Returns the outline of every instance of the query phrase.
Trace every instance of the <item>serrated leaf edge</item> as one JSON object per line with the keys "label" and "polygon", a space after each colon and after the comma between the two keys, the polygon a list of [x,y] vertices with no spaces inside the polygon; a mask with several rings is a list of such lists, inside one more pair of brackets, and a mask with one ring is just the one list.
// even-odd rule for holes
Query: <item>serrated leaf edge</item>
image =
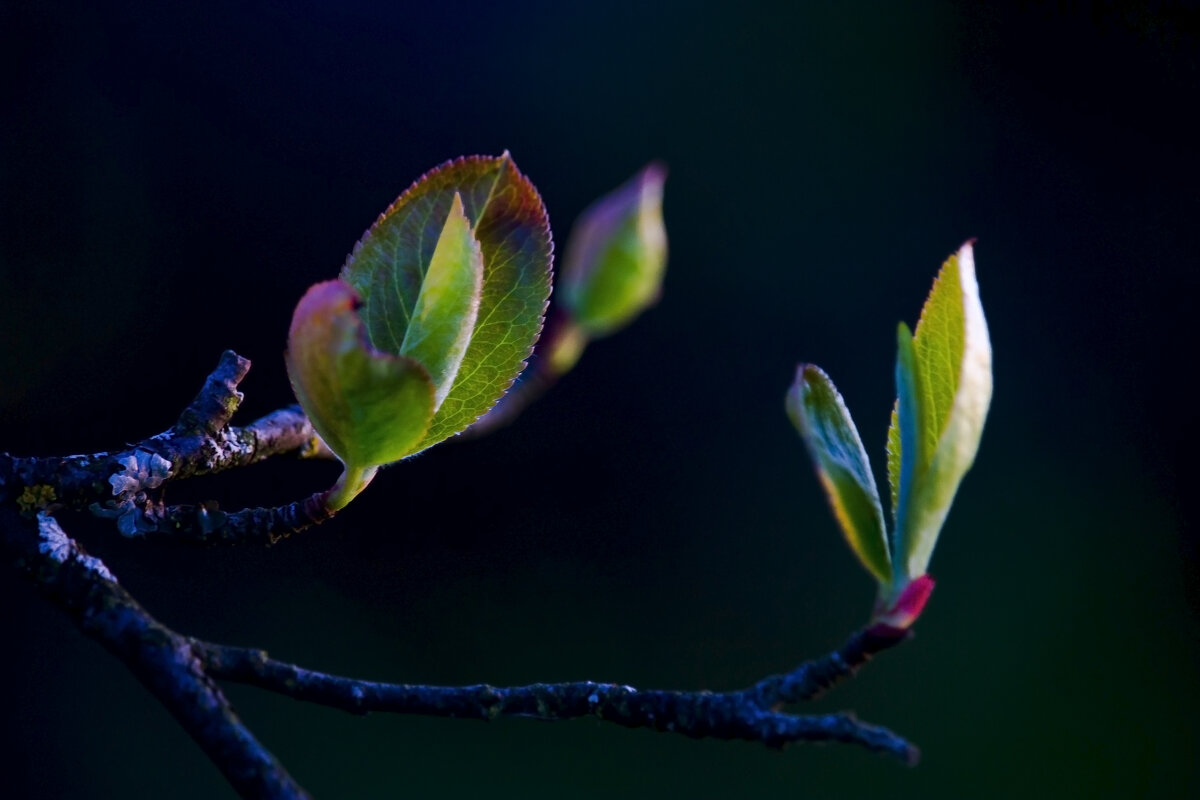
{"label": "serrated leaf edge", "polygon": [[[492,189],[498,183],[505,170],[511,169],[519,181],[527,185],[536,201],[536,209],[541,223],[533,227],[535,234],[547,243],[547,278],[549,290],[537,318],[536,330],[524,355],[521,359],[519,368],[490,405],[473,420],[454,433],[444,438],[452,438],[460,434],[488,413],[513,386],[519,377],[528,367],[529,359],[534,352],[544,330],[547,311],[555,288],[555,246],[548,214],[544,200],[534,184],[517,166],[509,150],[505,149],[499,156],[477,154],[462,156],[448,160],[426,171],[410,184],[375,220],[358,239],[345,260],[338,275],[342,275],[359,254],[371,233],[381,222],[405,203],[423,182],[431,179],[441,172],[464,164],[500,161],[502,165]],[[478,216],[482,218],[491,199],[491,189],[489,196]],[[472,339],[478,328],[486,319],[477,318],[472,334]],[[478,219],[472,222],[472,232],[477,233]],[[446,439],[442,439],[427,445],[426,449]],[[485,284],[487,264],[485,263]]]}

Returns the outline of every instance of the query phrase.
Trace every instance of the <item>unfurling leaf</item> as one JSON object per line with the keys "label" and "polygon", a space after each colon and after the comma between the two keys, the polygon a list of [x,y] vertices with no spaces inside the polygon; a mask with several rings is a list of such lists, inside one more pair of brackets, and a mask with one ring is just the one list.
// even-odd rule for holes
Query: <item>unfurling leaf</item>
{"label": "unfurling leaf", "polygon": [[294,392],[317,433],[346,466],[343,482],[366,484],[362,473],[376,466],[397,460],[411,453],[426,433],[432,418],[435,389],[426,369],[414,359],[378,351],[371,345],[356,310],[358,299],[353,289],[337,279],[312,286],[296,306],[290,330],[286,364]]}
{"label": "unfurling leaf", "polygon": [[914,335],[903,322],[897,328],[896,400],[887,437],[887,473],[891,492],[893,528],[888,538],[871,467],[843,400],[824,373],[812,365],[801,365],[787,399],[788,412],[805,440],[835,514],[854,552],[881,584],[872,621],[881,629],[905,631],[918,618],[934,586],[925,571],[960,481],[974,461],[992,394],[991,348],[976,281],[971,243],[967,243],[944,263],[924,306]]}
{"label": "unfurling leaf", "polygon": [[427,368],[436,387],[435,410],[439,407],[453,384],[472,336],[478,313],[483,277],[483,260],[479,244],[474,238],[464,212],[460,195],[456,193],[425,275],[400,348],[400,354],[414,358]]}
{"label": "unfurling leaf", "polygon": [[991,348],[975,275],[972,246],[969,242],[945,262],[925,303],[914,336],[902,327],[897,372],[898,400],[888,437],[889,477],[892,487],[896,528],[893,554],[898,588],[911,579],[924,575],[941,529],[962,478],[974,461],[992,394]]}
{"label": "unfurling leaf", "polygon": [[[521,372],[541,329],[550,288],[552,245],[548,219],[539,195],[506,153],[499,157],[469,157],[447,163],[426,174],[394,202],[356,246],[341,273],[342,280],[354,287],[363,298],[362,317],[372,344],[381,351],[414,355],[428,368],[437,387],[437,412],[414,453],[460,432],[490,409]],[[482,262],[480,275],[476,253]]]}
{"label": "unfurling leaf", "polygon": [[474,157],[447,163],[419,179],[377,221],[354,249],[338,280],[314,285],[296,308],[289,337],[287,367],[296,395],[318,434],[346,466],[326,504],[332,511],[342,507],[368,483],[378,466],[404,458],[464,429],[490,408],[519,374],[540,330],[549,292],[552,248],[548,220],[539,195],[506,154],[498,158]]}
{"label": "unfurling leaf", "polygon": [[562,301],[573,322],[591,338],[603,336],[625,325],[658,299],[665,269],[667,242],[662,216],[662,201],[666,170],[661,164],[649,165],[625,184],[594,203],[577,220],[569,237],[561,280]]}
{"label": "unfurling leaf", "polygon": [[795,381],[786,398],[787,411],[806,444],[836,517],[850,546],[862,563],[882,585],[891,581],[891,566],[886,539],[884,519],[875,481],[860,437],[841,396],[825,373],[814,365],[801,365],[797,370]]}

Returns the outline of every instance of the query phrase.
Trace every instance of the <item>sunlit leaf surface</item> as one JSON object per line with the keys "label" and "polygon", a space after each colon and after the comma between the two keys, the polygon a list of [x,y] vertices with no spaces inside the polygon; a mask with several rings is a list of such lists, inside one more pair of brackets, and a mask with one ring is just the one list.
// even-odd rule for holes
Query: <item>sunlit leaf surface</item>
{"label": "sunlit leaf surface", "polygon": [[550,289],[552,245],[547,214],[533,185],[521,174],[507,153],[499,157],[469,157],[446,163],[419,179],[383,214],[355,248],[342,271],[341,277],[364,297],[361,313],[372,343],[383,351],[400,353],[418,305],[423,284],[457,195],[482,257],[482,283],[471,333],[448,391],[438,390],[443,397],[429,430],[416,449],[423,449],[459,432],[483,415],[513,382],[521,370],[539,334]]}
{"label": "sunlit leaf surface", "polygon": [[[937,539],[961,479],[972,464],[977,451],[992,393],[991,347],[975,275],[972,246],[968,243],[945,262],[926,302],[911,342],[911,367],[906,367],[903,339],[897,371],[900,396],[888,438],[888,471],[896,514],[896,540],[899,550],[893,554],[904,575],[915,577],[924,574]],[[912,383],[912,398],[906,409],[904,379]]]}
{"label": "sunlit leaf surface", "polygon": [[429,371],[435,386],[435,409],[439,407],[453,384],[472,336],[479,308],[483,277],[483,261],[480,246],[474,238],[459,195],[455,193],[452,204],[423,280],[399,352],[418,361]]}

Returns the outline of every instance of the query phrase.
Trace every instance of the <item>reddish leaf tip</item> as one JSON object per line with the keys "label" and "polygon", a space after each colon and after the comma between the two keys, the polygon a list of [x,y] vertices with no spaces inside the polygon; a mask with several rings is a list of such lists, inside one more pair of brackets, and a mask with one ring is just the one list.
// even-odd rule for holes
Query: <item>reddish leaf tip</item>
{"label": "reddish leaf tip", "polygon": [[324,322],[330,318],[348,310],[356,310],[361,303],[359,296],[350,285],[340,280],[334,279],[312,285],[301,298],[294,312],[289,335],[294,337],[303,326],[311,324],[314,319],[319,319]]}
{"label": "reddish leaf tip", "polygon": [[665,162],[658,160],[654,160],[644,166],[640,174],[640,177],[643,183],[654,183],[663,184],[668,176],[668,168]]}

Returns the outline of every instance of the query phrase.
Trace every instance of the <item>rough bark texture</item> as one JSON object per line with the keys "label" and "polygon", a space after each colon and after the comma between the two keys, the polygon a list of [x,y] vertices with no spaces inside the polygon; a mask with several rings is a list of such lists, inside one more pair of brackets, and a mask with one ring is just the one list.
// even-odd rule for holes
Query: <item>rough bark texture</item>
{"label": "rough bark texture", "polygon": [[266,543],[329,518],[325,491],[277,508],[221,512],[213,505],[165,506],[160,488],[168,482],[244,466],[284,453],[323,454],[310,425],[298,408],[284,408],[240,429],[228,425],[242,398],[236,387],[249,368],[249,362],[228,351],[173,428],[121,452],[49,458],[22,458],[0,453],[0,556],[33,581],[45,598],[64,611],[80,630],[121,660],[170,711],[244,798],[305,798],[307,794],[239,721],[215,681],[228,680],[355,713],[386,712],[483,719],[515,715],[556,721],[589,716],[627,727],[643,727],[690,736],[758,741],[773,748],[804,741],[838,741],[856,744],[915,763],[918,750],[889,730],[861,722],[849,714],[800,715],[781,712],[782,706],[812,698],[850,677],[874,655],[907,639],[907,632],[879,624],[854,634],[841,648],[782,675],[771,676],[746,689],[722,693],[640,690],[625,685],[581,682],[499,688],[488,685],[449,687],[370,682],[325,674],[271,659],[264,651],[200,642],[164,627],[126,592],[106,566],[67,535],[54,514],[82,508],[114,520],[121,534],[165,541],[223,543],[254,541]]}
{"label": "rough bark texture", "polygon": [[915,763],[919,755],[914,747],[889,730],[857,721],[850,714],[796,715],[779,712],[781,704],[809,699],[850,675],[873,654],[899,643],[905,636],[879,636],[861,632],[852,636],[846,645],[820,659],[808,661],[787,675],[773,676],[745,690],[722,693],[641,690],[625,685],[592,682],[548,683],[502,688],[485,685],[450,687],[370,682],[316,672],[270,658],[265,651],[194,642],[194,648],[213,677],[259,687],[301,700],[356,713],[387,712],[489,720],[501,716],[524,716],[550,721],[592,717],[627,727],[646,727],[688,736],[758,741],[774,748],[801,741],[839,741],[858,744]]}
{"label": "rough bark texture", "polygon": [[309,796],[242,724],[192,648],[190,641],[160,624],[123,589],[101,561],[87,555],[77,543],[68,538],[52,517],[43,514],[38,520],[23,519],[12,509],[0,507],[0,525],[5,560],[12,562],[35,582],[43,596],[63,610],[82,632],[102,645],[122,662],[167,709],[212,760],[242,796],[260,798],[304,798]]}

